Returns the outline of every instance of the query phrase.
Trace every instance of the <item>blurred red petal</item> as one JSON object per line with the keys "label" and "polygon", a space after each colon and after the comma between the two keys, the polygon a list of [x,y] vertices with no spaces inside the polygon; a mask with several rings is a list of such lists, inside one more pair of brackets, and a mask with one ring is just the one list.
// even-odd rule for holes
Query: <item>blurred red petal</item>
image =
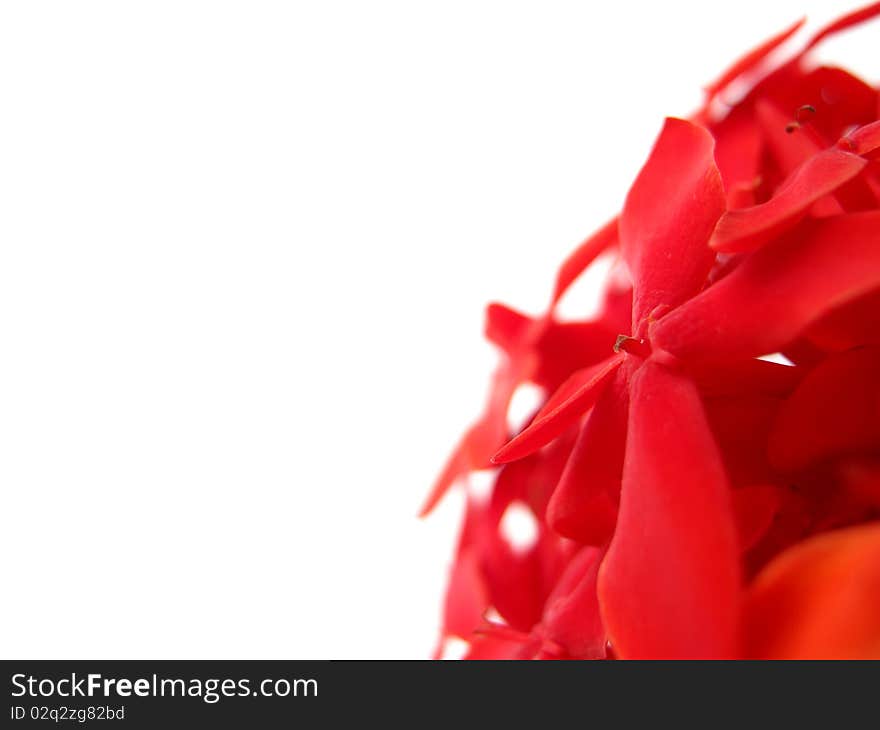
{"label": "blurred red petal", "polygon": [[522,641],[487,634],[476,636],[471,640],[469,649],[462,659],[467,660],[510,660],[518,658],[522,648]]}
{"label": "blurred red petal", "polygon": [[618,241],[618,219],[616,217],[588,238],[564,261],[557,274],[552,300],[552,306],[558,302],[571,285],[596,258],[600,254],[616,245]]}
{"label": "blurred red petal", "polygon": [[[796,64],[788,64],[774,88],[767,91],[766,97],[792,121],[797,117],[800,122],[800,129],[809,131],[812,138],[820,143],[820,147],[827,147],[848,131],[852,126],[870,123],[876,119],[877,91],[861,79],[840,68],[829,66],[811,68]],[[797,111],[808,104],[809,110]],[[797,129],[791,133],[797,137]],[[784,129],[778,131],[784,133]]]}
{"label": "blurred red petal", "polygon": [[605,359],[613,346],[617,332],[607,325],[604,318],[596,321],[578,322],[550,322],[535,345],[535,365],[531,380],[543,388],[552,391],[559,387],[573,372],[589,367]]}
{"label": "blurred red petal", "polygon": [[783,111],[775,102],[762,98],[757,100],[755,107],[756,118],[762,129],[767,146],[782,173],[786,177],[828,146],[825,140],[809,125],[791,127],[796,111],[796,107]]}
{"label": "blurred red petal", "polygon": [[803,25],[806,19],[802,18],[786,29],[770,38],[738,59],[715,81],[707,86],[705,90],[709,97],[716,95],[732,82],[744,74],[753,71],[770,54],[796,33]]}
{"label": "blurred red petal", "polygon": [[830,311],[810,327],[805,336],[812,343],[826,351],[842,351],[865,345],[880,344],[880,288]]}
{"label": "blurred red petal", "polygon": [[472,549],[466,549],[457,557],[450,576],[444,606],[444,636],[452,635],[467,639],[483,621],[483,616],[488,606],[488,594],[479,565],[478,559]]}
{"label": "blurred red petal", "polygon": [[803,52],[805,52],[811,49],[828,37],[862,23],[875,17],[880,13],[880,2],[876,2],[845,15],[816,32],[807,44]]}
{"label": "blurred red petal", "polygon": [[486,307],[484,331],[486,338],[509,354],[515,353],[531,340],[536,332],[535,320],[501,303],[493,302]]}
{"label": "blurred red petal", "polygon": [[720,449],[729,480],[734,487],[744,487],[751,484],[773,482],[776,477],[767,460],[767,440],[783,401],[780,397],[750,393],[725,397],[704,399],[706,414],[713,434]]}
{"label": "blurred red petal", "polygon": [[733,507],[736,519],[741,548],[744,552],[754,546],[767,533],[780,506],[781,501],[779,488],[770,484],[758,484],[736,489],[732,492]]}
{"label": "blurred red petal", "polygon": [[864,504],[875,510],[880,510],[880,460],[876,456],[858,457],[841,459],[837,465],[837,476],[842,489]]}
{"label": "blurred red petal", "polygon": [[812,525],[812,516],[808,499],[797,489],[784,485],[778,485],[780,489],[779,493],[780,501],[779,508],[767,531],[751,549],[746,556],[745,567],[747,576],[753,576],[780,552],[808,535]]}
{"label": "blurred red petal", "polygon": [[601,553],[597,548],[585,547],[573,557],[552,594],[548,597],[542,621],[543,634],[548,639],[561,647],[570,658],[595,659],[605,658],[606,637],[599,610],[596,583]]}
{"label": "blurred red petal", "polygon": [[507,464],[500,470],[490,500],[490,513],[493,520],[500,520],[510,503],[516,500],[528,505],[538,519],[544,521],[548,501],[567,464],[577,437],[576,429],[572,428],[567,430],[545,448],[522,459]]}
{"label": "blurred red petal", "polygon": [[502,304],[494,303],[487,306],[485,332],[487,339],[502,348],[511,358],[519,360],[528,359],[531,367],[522,371],[522,378],[549,390],[556,390],[572,372],[594,364],[604,359],[614,342],[617,331],[602,316],[599,320],[578,322],[558,322],[549,315],[534,319]]}
{"label": "blurred red petal", "polygon": [[762,181],[761,169],[762,165],[763,141],[761,130],[748,107],[743,106],[735,108],[723,119],[712,127],[712,133],[715,139],[714,157],[720,173],[727,196],[728,207],[734,207],[735,202],[743,199],[747,201],[744,205],[753,205],[755,201],[755,193]]}
{"label": "blurred red petal", "polygon": [[497,528],[491,531],[484,546],[481,567],[488,589],[490,602],[512,629],[528,633],[540,620],[546,598],[557,583],[565,566],[564,553],[559,550],[560,539],[539,524],[538,538],[534,545],[525,550],[521,550],[509,544]]}

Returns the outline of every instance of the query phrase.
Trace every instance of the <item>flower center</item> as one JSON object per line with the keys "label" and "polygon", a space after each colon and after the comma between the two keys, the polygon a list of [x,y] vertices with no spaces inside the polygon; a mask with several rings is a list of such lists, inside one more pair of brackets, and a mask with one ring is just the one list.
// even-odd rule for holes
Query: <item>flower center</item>
{"label": "flower center", "polygon": [[642,358],[646,358],[650,356],[651,352],[651,345],[645,340],[632,337],[628,335],[619,334],[616,339],[615,343],[613,347],[614,352],[618,353],[622,351]]}

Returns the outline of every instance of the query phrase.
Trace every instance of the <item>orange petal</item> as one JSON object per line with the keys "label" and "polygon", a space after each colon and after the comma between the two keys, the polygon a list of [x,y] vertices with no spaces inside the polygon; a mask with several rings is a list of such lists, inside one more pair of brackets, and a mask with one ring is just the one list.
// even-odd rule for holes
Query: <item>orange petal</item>
{"label": "orange petal", "polygon": [[780,659],[880,659],[880,523],[866,525],[827,533],[797,544],[772,561],[757,577],[748,591],[745,606],[745,630],[747,654],[755,658]]}

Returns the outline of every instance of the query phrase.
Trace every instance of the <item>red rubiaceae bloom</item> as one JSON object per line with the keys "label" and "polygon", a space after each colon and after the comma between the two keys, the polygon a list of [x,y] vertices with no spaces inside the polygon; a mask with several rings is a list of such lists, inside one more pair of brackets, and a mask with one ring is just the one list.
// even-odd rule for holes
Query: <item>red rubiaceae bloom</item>
{"label": "red rubiaceae bloom", "polygon": [[[825,27],[788,61],[769,69],[767,57],[801,28],[802,21],[747,54],[706,89],[705,105],[688,120],[668,118],[618,217],[584,242],[561,266],[547,312],[534,319],[496,303],[488,308],[486,334],[504,352],[483,416],[464,434],[423,509],[427,513],[453,484],[475,470],[496,469],[489,497],[469,496],[446,599],[442,637],[465,640],[470,658],[597,658],[880,657],[880,128],[880,91],[842,69],[813,65],[809,53],[824,39],[880,13],[879,2]],[[629,274],[630,286],[609,285],[600,316],[586,322],[560,322],[554,309],[566,290],[599,254],[616,251]],[[546,394],[543,404],[521,433],[510,435],[506,416],[513,393],[522,383],[534,383]],[[506,515],[517,506],[533,516],[536,538],[524,547],[509,543],[502,528]],[[728,99],[733,83],[749,90],[735,102]],[[786,356],[791,366],[760,359],[775,352]]]}

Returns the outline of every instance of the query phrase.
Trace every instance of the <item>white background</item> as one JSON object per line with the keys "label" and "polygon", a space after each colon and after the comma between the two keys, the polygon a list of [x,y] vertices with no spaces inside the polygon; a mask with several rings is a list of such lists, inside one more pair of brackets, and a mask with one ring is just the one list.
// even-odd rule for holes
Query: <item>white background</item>
{"label": "white background", "polygon": [[[479,409],[495,355],[481,340],[482,305],[494,297],[535,313],[545,305],[557,263],[579,240],[616,211],[666,114],[687,115],[699,101],[699,90],[733,58],[806,12],[816,24],[854,5],[815,1],[715,3],[695,2],[152,2],[5,2],[0,7],[0,511],[0,652],[6,658],[246,658],[425,657],[431,650],[461,500],[454,494],[429,521],[414,518],[420,503],[460,431]],[[876,25],[827,46],[830,54],[877,78]]]}

